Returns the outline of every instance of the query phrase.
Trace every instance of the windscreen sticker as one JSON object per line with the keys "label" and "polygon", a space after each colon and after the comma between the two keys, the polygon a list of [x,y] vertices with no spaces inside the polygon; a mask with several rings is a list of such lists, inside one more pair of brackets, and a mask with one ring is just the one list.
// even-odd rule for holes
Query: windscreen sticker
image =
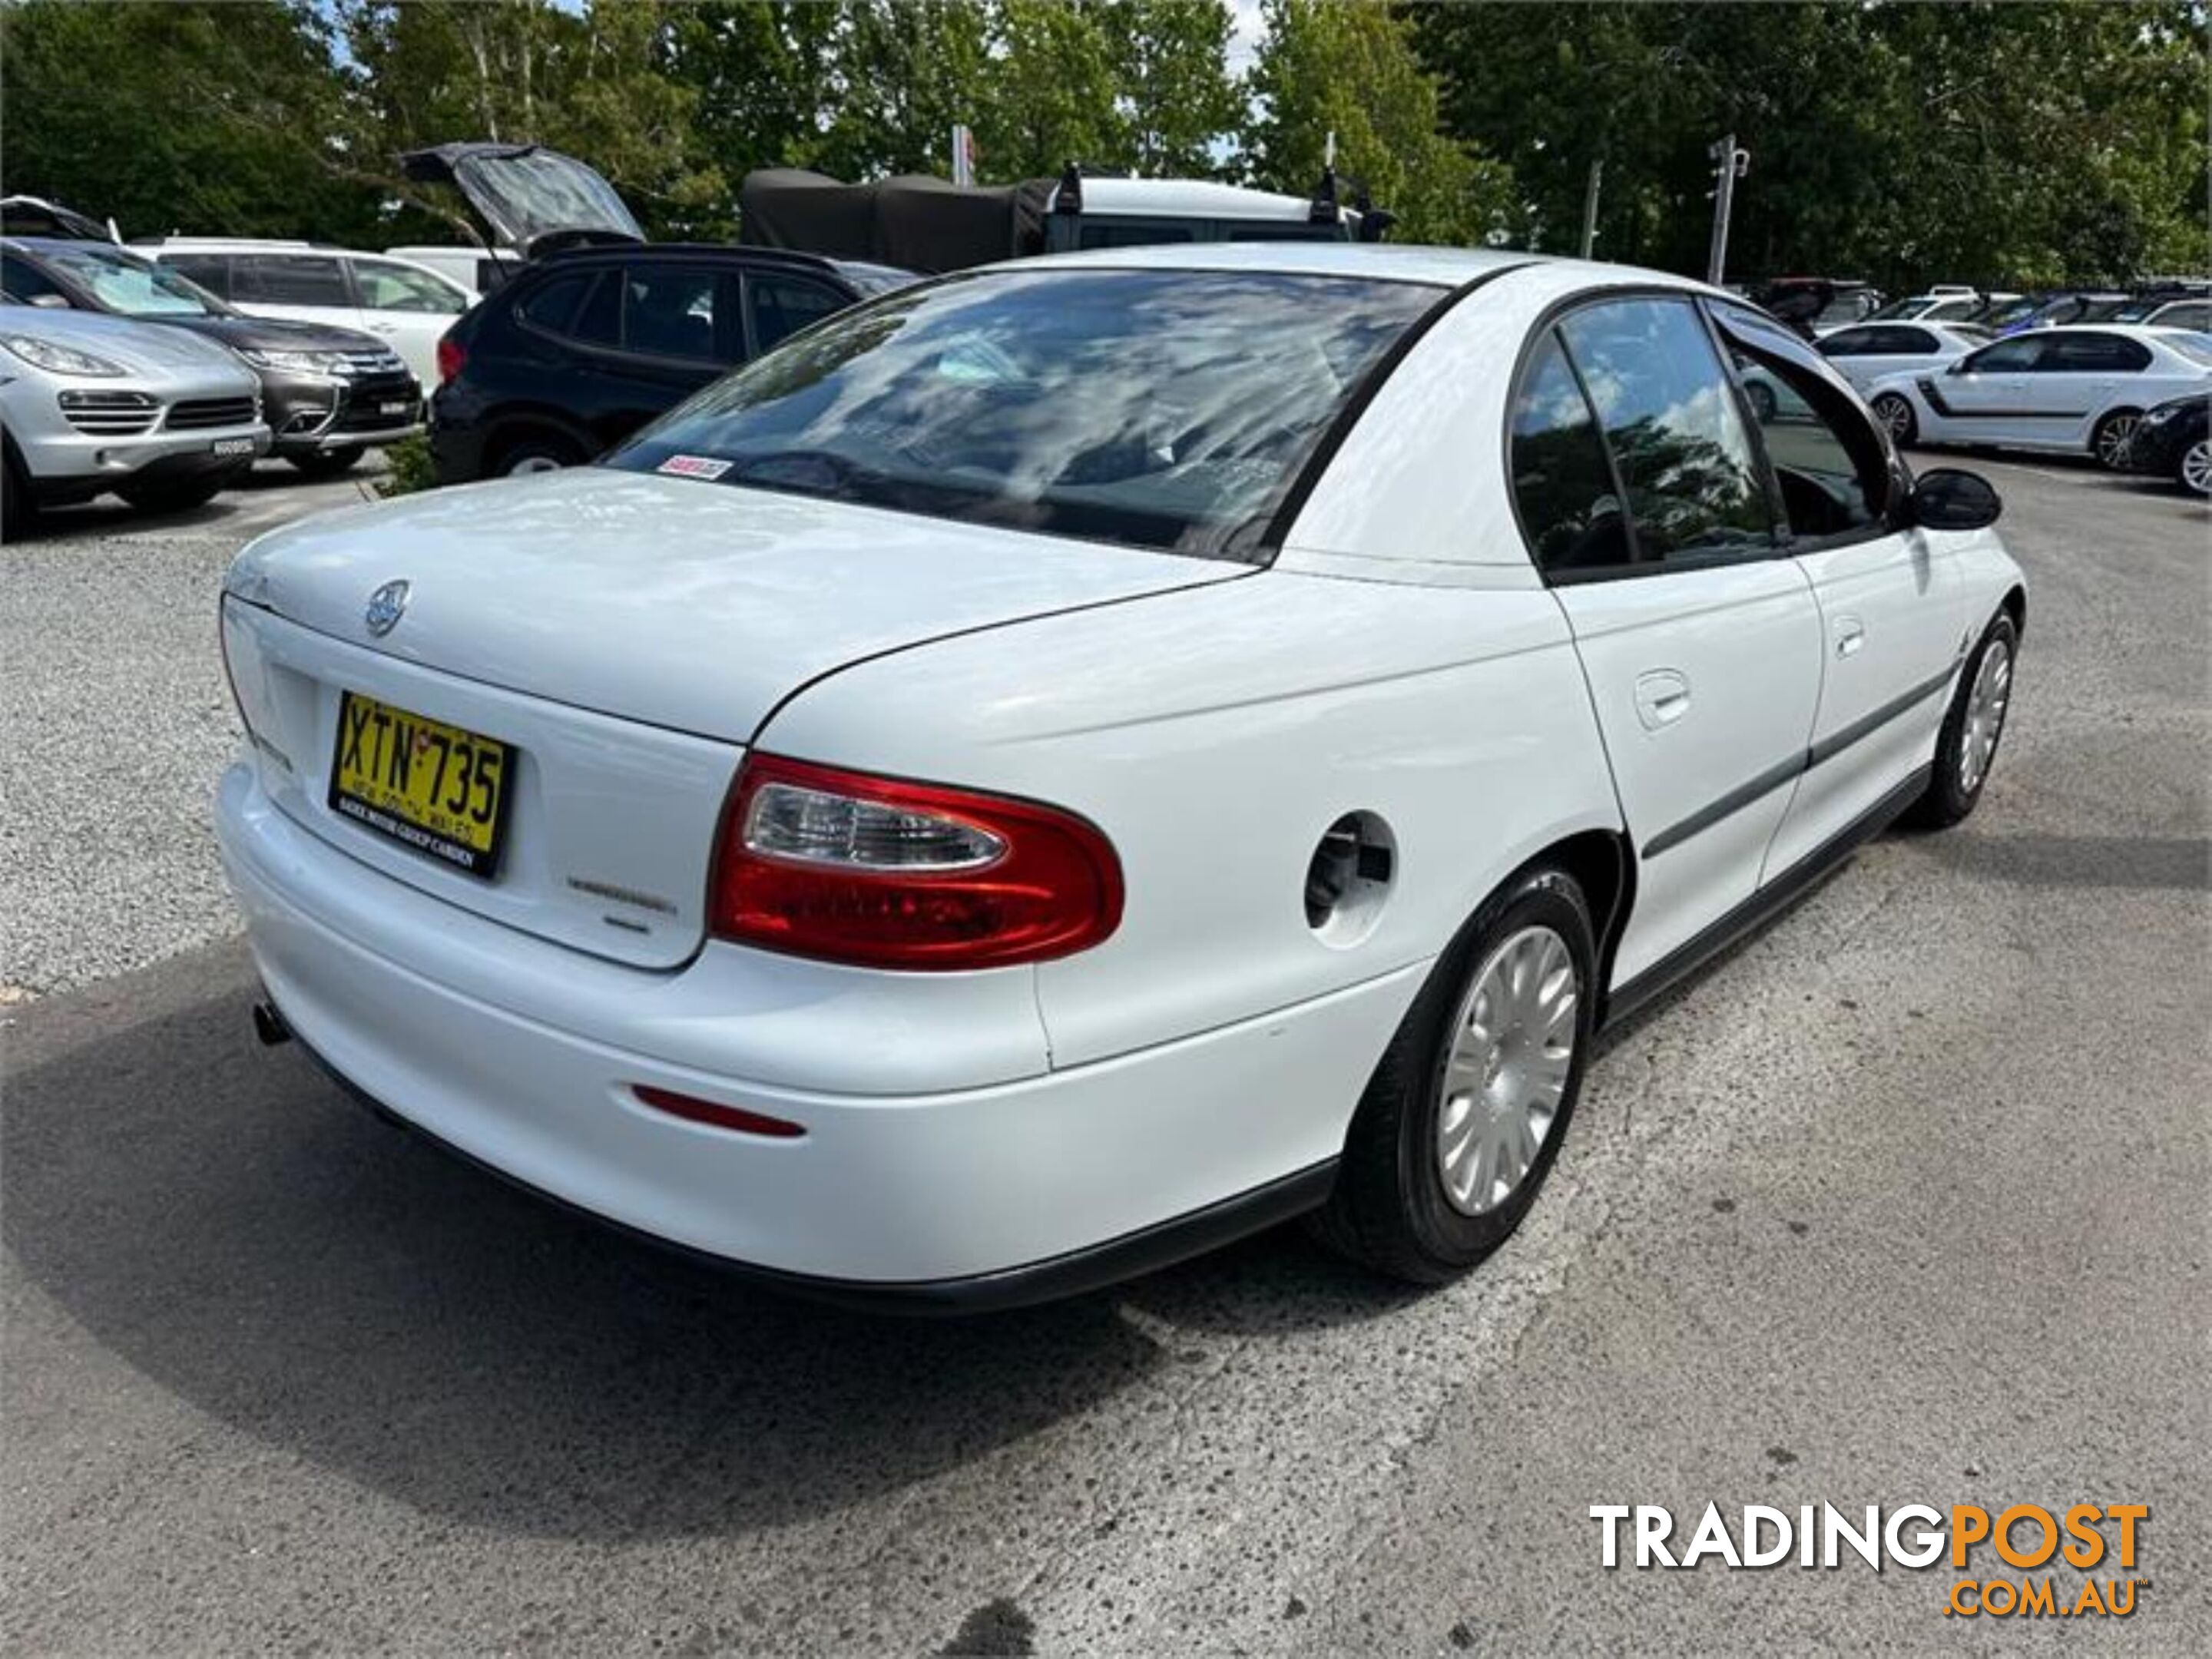
{"label": "windscreen sticker", "polygon": [[723,459],[679,454],[666,458],[656,469],[659,473],[709,480],[718,478],[729,471],[732,463]]}

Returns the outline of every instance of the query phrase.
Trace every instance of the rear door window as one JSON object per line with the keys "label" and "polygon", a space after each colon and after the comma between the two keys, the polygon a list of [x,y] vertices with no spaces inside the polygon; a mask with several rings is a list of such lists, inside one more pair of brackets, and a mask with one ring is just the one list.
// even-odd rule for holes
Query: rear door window
{"label": "rear door window", "polygon": [[777,272],[750,271],[744,276],[745,301],[749,313],[752,349],[756,353],[768,350],[786,337],[844,308],[848,301],[825,284]]}
{"label": "rear door window", "polygon": [[1540,568],[1549,576],[1627,566],[1634,556],[1620,495],[1594,414],[1554,331],[1547,331],[1531,355],[1510,416],[1510,461],[1516,503],[1524,535]]}
{"label": "rear door window", "polygon": [[720,273],[711,268],[653,264],[627,269],[623,282],[622,341],[625,349],[650,356],[699,362],[717,362],[717,319]]}
{"label": "rear door window", "polygon": [[235,297],[244,302],[308,307],[349,307],[354,304],[343,264],[337,258],[299,255],[240,255],[234,258],[232,272]]}
{"label": "rear door window", "polygon": [[218,297],[228,300],[233,297],[229,258],[226,255],[205,253],[181,253],[163,256],[161,263]]}
{"label": "rear door window", "polygon": [[2105,374],[2133,374],[2149,366],[2153,353],[2139,342],[2116,334],[2087,333],[2057,335],[2048,340],[2035,368],[2039,373]]}
{"label": "rear door window", "polygon": [[1672,297],[1620,300],[1591,304],[1567,315],[1559,330],[1597,416],[1627,499],[1638,562],[1705,564],[1769,555],[1774,547],[1768,494],[1734,387],[1693,302]]}

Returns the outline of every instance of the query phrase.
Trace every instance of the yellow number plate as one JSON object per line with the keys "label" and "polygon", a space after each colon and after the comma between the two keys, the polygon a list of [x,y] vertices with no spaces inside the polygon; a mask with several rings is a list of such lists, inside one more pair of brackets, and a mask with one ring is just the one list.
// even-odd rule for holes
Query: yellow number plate
{"label": "yellow number plate", "polygon": [[489,878],[495,872],[504,824],[507,787],[514,752],[509,744],[349,691],[342,693],[330,795],[331,810],[476,876]]}

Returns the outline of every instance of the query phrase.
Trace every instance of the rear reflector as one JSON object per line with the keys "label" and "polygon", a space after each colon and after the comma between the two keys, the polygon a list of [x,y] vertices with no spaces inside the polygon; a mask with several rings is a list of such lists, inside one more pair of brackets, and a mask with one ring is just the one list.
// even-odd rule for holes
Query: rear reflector
{"label": "rear reflector", "polygon": [[734,1132],[778,1139],[802,1138],[807,1131],[798,1123],[690,1097],[650,1085],[632,1085],[632,1093],[642,1103],[681,1119]]}
{"label": "rear reflector", "polygon": [[1120,921],[1123,892],[1118,859],[1103,834],[1080,817],[1037,803],[753,755],[742,768],[726,818],[712,894],[711,926],[723,938],[817,959],[891,969],[952,970],[1006,966],[1061,957],[1091,947],[1110,935]]}

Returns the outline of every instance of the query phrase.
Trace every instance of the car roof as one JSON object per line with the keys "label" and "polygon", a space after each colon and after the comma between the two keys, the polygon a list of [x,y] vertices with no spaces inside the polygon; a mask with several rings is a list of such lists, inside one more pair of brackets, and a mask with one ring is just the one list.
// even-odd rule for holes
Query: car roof
{"label": "car roof", "polygon": [[82,253],[89,249],[96,249],[128,258],[142,264],[153,263],[146,255],[125,245],[96,240],[11,235],[0,240],[8,247],[46,255]]}
{"label": "car roof", "polygon": [[812,252],[729,243],[639,242],[618,240],[583,243],[551,249],[529,262],[532,266],[546,268],[611,259],[628,261],[668,258],[696,260],[704,258],[744,263],[781,264],[832,272],[848,264],[872,271],[892,268],[846,261]]}
{"label": "car roof", "polygon": [[[1532,262],[1538,257],[1523,252],[1399,244],[1378,244],[1316,240],[1170,244],[1085,250],[1006,262],[984,269],[1040,270],[1088,268],[1241,271],[1366,277],[1457,287],[1493,271]],[[1618,276],[1631,268],[1592,263],[1586,269]],[[1651,272],[1653,278],[1671,284],[1685,279]],[[1581,262],[1546,260],[1549,264],[1579,265]]]}
{"label": "car roof", "polygon": [[2142,324],[2131,324],[2089,322],[2061,325],[2032,331],[2021,336],[2008,337],[2040,339],[2063,336],[2090,334],[2103,336],[2115,335],[2155,342],[2191,331]]}
{"label": "car roof", "polygon": [[1083,215],[1111,215],[1306,222],[1310,216],[1313,199],[1200,179],[1133,179],[1085,174],[1079,182]]}

